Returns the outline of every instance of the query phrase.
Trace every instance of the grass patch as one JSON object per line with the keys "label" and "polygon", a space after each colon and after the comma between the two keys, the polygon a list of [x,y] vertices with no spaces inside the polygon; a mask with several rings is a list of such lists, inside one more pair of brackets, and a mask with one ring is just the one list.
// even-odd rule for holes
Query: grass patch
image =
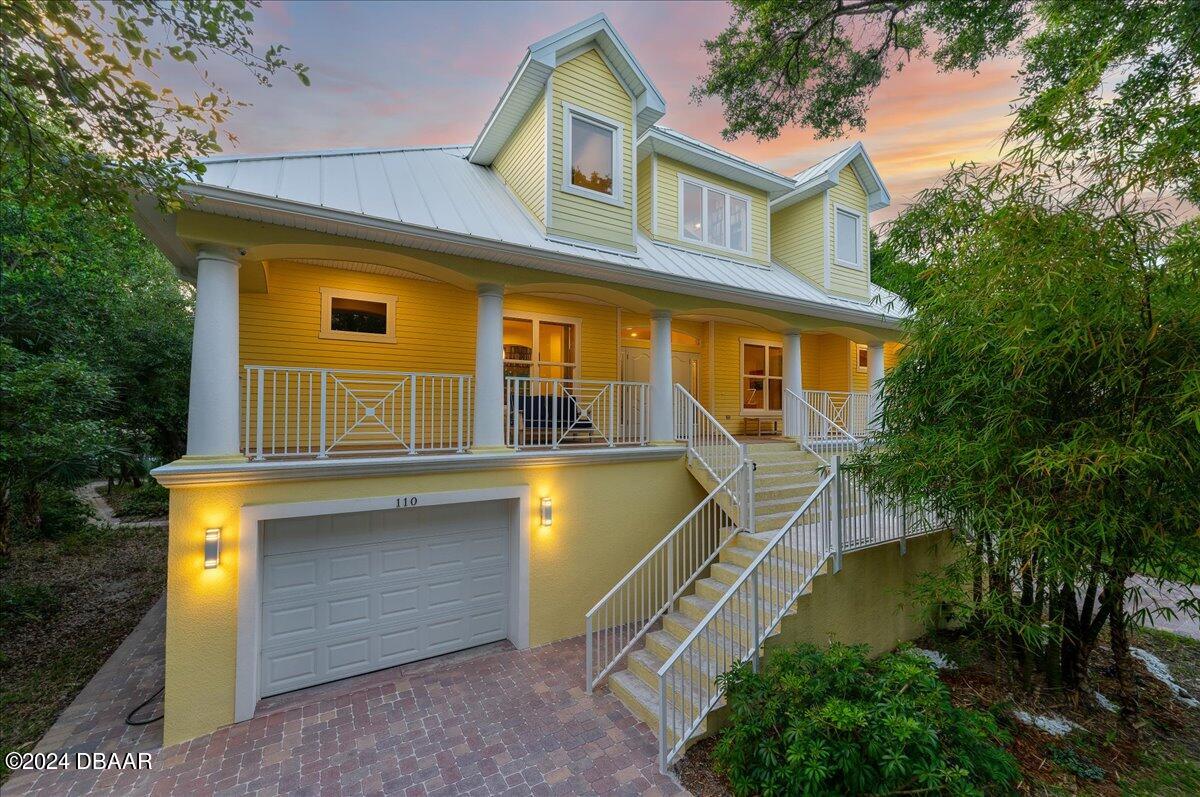
{"label": "grass patch", "polygon": [[[158,527],[120,529],[83,523],[51,540],[14,539],[11,558],[0,561],[0,751],[30,750],[165,590],[166,530]],[[0,763],[0,782],[6,780],[10,771]]]}
{"label": "grass patch", "polygon": [[159,519],[167,516],[169,505],[169,492],[155,481],[150,480],[135,488],[130,484],[114,486],[111,492],[101,490],[101,494],[112,509],[115,516],[127,521],[135,521]]}

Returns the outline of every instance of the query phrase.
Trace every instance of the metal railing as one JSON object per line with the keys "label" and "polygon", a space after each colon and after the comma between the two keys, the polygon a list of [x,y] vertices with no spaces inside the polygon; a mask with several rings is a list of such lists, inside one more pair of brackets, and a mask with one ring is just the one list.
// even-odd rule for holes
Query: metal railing
{"label": "metal railing", "polygon": [[364,455],[391,453],[462,452],[470,447],[473,422],[473,379],[471,375],[249,365],[244,368],[243,453],[255,460],[289,457],[326,457],[339,454]]}
{"label": "metal railing", "polygon": [[[803,396],[785,388],[783,397],[784,405],[785,430],[798,439],[802,447],[829,465],[834,455],[849,456],[861,447],[863,441],[808,401],[805,397],[812,394],[829,395],[823,391],[805,391]],[[829,406],[829,402],[825,401],[824,405]]]}
{"label": "metal railing", "polygon": [[884,500],[869,491],[858,476],[842,469],[840,455],[833,458],[831,470],[813,493],[773,537],[658,671],[660,767],[665,772],[724,695],[717,678],[740,662],[750,661],[757,670],[762,646],[813,580],[828,563],[838,572],[843,554],[899,539],[904,553],[906,537],[935,530],[932,516],[900,502]]}
{"label": "metal railing", "polygon": [[648,442],[649,383],[636,382],[518,377],[506,377],[505,382],[505,443],[514,448],[553,448],[583,444],[615,446],[643,445]]}
{"label": "metal railing", "polygon": [[869,435],[871,419],[871,396],[869,392],[855,391],[850,392],[840,391],[826,391],[806,390],[802,392],[804,400],[819,413],[842,430],[860,439]]}
{"label": "metal railing", "polygon": [[717,498],[736,481],[749,478],[751,464],[743,463],[738,469],[728,475],[627,573],[586,615],[586,688],[589,693],[609,674],[718,556],[719,552],[737,533],[734,523]]}
{"label": "metal railing", "polygon": [[[748,461],[745,445],[736,440],[683,386],[677,383],[674,387],[674,426],[677,438],[686,443],[689,464],[697,465],[716,482],[724,482],[727,476],[739,469]],[[726,492],[738,513],[737,522],[744,528],[754,531],[753,484],[753,469],[751,466],[749,477],[736,483],[729,483]]]}

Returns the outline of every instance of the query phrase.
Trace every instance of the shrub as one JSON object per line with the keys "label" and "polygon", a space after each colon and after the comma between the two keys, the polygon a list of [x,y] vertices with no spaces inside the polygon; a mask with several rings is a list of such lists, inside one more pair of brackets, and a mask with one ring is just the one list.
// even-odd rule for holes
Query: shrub
{"label": "shrub", "polygon": [[164,517],[169,513],[169,491],[155,481],[147,481],[140,486],[127,489],[119,488],[108,497],[108,501],[116,516],[124,520],[146,520]]}
{"label": "shrub", "polygon": [[904,650],[871,660],[866,647],[834,644],[825,650],[807,644],[773,650],[757,674],[744,664],[722,677],[732,719],[715,748],[716,762],[738,795],[789,795],[923,792],[971,795],[1010,791],[1019,774],[1016,762],[1002,746],[1008,739],[991,715],[952,706],[949,693],[927,660]]}
{"label": "shrub", "polygon": [[57,612],[61,605],[61,599],[55,591],[45,585],[21,582],[13,582],[6,579],[0,586],[0,629],[11,630],[28,623],[41,622],[47,619]]}
{"label": "shrub", "polygon": [[45,538],[58,540],[76,533],[90,526],[95,517],[92,507],[70,490],[54,487],[43,491],[40,533]]}

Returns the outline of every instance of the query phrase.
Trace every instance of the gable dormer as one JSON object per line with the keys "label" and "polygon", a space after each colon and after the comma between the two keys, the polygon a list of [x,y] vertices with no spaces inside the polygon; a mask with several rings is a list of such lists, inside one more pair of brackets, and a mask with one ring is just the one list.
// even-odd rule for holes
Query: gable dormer
{"label": "gable dormer", "polygon": [[860,142],[795,175],[795,189],[771,202],[772,253],[776,262],[805,277],[831,294],[860,299],[870,299],[869,213],[888,205],[891,198]]}
{"label": "gable dormer", "polygon": [[533,44],[467,156],[472,163],[491,166],[550,237],[626,251],[635,250],[637,188],[634,164],[635,143],[640,131],[650,126],[665,113],[665,103],[603,13]]}
{"label": "gable dormer", "polygon": [[770,264],[769,201],[795,187],[792,180],[671,129],[655,125],[643,135],[638,146],[639,224],[645,234],[660,242],[765,266]]}

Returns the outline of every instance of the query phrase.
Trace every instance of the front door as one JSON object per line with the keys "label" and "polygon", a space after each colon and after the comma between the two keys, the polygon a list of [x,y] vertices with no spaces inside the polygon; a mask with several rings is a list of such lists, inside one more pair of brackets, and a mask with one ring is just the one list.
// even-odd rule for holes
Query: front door
{"label": "front door", "polygon": [[[695,397],[699,391],[699,381],[698,354],[684,351],[672,351],[672,372],[673,382],[682,385]],[[649,348],[622,347],[622,375],[623,381],[650,382],[650,352]]]}

